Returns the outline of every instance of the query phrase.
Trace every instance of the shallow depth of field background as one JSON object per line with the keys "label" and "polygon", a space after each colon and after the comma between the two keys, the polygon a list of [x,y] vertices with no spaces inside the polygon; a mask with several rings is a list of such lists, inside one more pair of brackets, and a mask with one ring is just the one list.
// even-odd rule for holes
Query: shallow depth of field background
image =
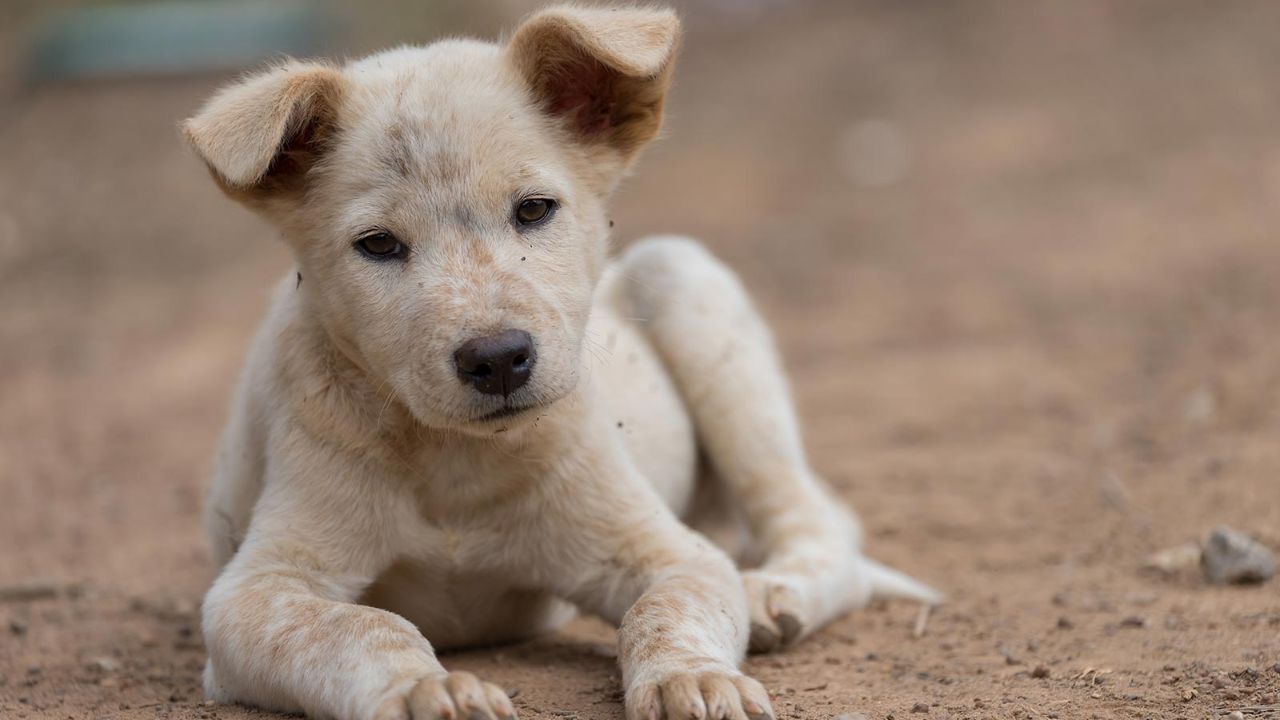
{"label": "shallow depth of field background", "polygon": [[[1280,703],[1280,586],[1208,588],[1193,570],[1164,577],[1141,569],[1143,557],[1229,523],[1280,550],[1280,3],[1264,2],[860,2],[694,0],[681,5],[688,27],[666,132],[616,198],[617,242],[662,230],[696,234],[740,272],[777,329],[816,466],[863,514],[871,553],[940,587],[952,598],[914,639],[915,607],[877,603],[783,655],[752,659],[747,667],[773,691],[780,718],[1144,718],[1267,717]],[[10,0],[0,7],[0,718],[268,718],[252,709],[202,706],[198,604],[212,573],[198,521],[200,498],[231,387],[272,283],[291,263],[267,226],[220,195],[175,129],[215,88],[260,59],[245,49],[218,70],[179,69],[198,49],[216,63],[218,43],[176,42],[164,33],[105,48],[67,42],[79,3]],[[339,57],[455,33],[494,37],[535,5],[526,2],[379,1],[347,4],[241,3],[244,19],[278,9],[288,32],[262,40]],[[585,621],[562,635],[523,645],[451,655],[444,661],[514,689],[522,718],[621,718],[609,631]],[[210,34],[238,22],[220,0],[192,0]],[[124,55],[168,58],[158,66],[85,76]]]}

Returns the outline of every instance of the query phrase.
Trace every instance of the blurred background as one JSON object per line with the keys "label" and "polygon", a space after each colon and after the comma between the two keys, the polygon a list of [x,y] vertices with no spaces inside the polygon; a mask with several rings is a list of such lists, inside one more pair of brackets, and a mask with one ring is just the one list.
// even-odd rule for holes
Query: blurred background
{"label": "blurred background", "polygon": [[[773,691],[780,717],[1210,717],[1280,713],[1280,595],[1275,584],[1217,587],[1201,579],[1193,545],[1222,523],[1280,549],[1280,75],[1280,4],[1269,2],[845,2],[813,0],[692,0],[676,3],[688,26],[665,134],[616,198],[617,242],[664,230],[698,235],[742,274],[780,336],[816,466],[863,514],[871,553],[942,588],[952,599],[918,627],[915,607],[883,603],[851,616],[785,655],[751,660],[749,668]],[[176,129],[215,88],[280,53],[345,57],[453,34],[497,38],[536,2],[213,0],[98,2],[7,0],[0,7],[0,622],[0,716],[23,718],[269,717],[264,712],[202,705],[197,603],[213,574],[199,526],[199,504],[232,385],[272,284],[291,264],[269,227],[219,193]],[[552,639],[446,659],[514,689],[524,718],[621,718],[609,631],[583,621]]]}

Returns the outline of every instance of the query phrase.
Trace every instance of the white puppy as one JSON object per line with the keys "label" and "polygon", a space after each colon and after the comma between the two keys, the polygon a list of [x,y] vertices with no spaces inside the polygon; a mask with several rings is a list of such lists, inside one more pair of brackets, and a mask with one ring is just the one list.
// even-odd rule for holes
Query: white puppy
{"label": "white puppy", "polygon": [[[209,529],[220,574],[204,602],[209,697],[345,720],[513,717],[515,710],[502,689],[441,667],[434,649],[518,639],[555,628],[578,607],[617,623],[627,716],[633,720],[771,717],[768,694],[737,668],[746,650],[782,647],[879,592],[929,598],[930,590],[860,557],[857,521],[813,475],[804,455],[791,402],[772,339],[733,274],[691,240],[647,239],[610,263],[606,201],[642,146],[657,134],[680,28],[675,14],[665,10],[557,7],[534,14],[503,45],[461,40],[393,50],[342,67],[290,61],[224,89],[184,126],[186,135],[225,192],[273,221],[297,258],[255,343],[224,440],[208,505]],[[727,554],[690,526],[730,509],[745,522],[759,566],[740,575]]]}

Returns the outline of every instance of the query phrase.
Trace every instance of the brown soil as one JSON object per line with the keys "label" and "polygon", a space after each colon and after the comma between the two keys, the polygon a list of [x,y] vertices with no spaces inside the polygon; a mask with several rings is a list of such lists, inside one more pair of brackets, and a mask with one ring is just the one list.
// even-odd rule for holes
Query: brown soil
{"label": "brown soil", "polygon": [[[1231,524],[1280,549],[1280,157],[1274,138],[1280,122],[1280,3],[799,3],[762,6],[754,20],[693,12],[668,134],[617,199],[617,233],[624,240],[657,230],[697,233],[742,272],[776,327],[793,377],[815,463],[863,514],[871,553],[944,589],[951,598],[914,638],[915,606],[882,603],[848,617],[787,653],[749,660],[783,717],[1207,718],[1240,708],[1247,716],[1275,716],[1280,694],[1280,586],[1209,588],[1191,570],[1168,578],[1140,570],[1146,553],[1196,539],[1217,523]],[[266,718],[244,708],[203,706],[198,677],[203,658],[196,608],[212,573],[197,521],[201,490],[237,368],[273,281],[289,262],[264,225],[220,196],[173,129],[222,78],[64,84],[5,99],[0,136],[0,585],[0,718]],[[446,661],[517,690],[523,718],[620,718],[620,701],[608,630],[584,621],[560,637],[449,656]],[[858,141],[887,135],[896,148]]]}

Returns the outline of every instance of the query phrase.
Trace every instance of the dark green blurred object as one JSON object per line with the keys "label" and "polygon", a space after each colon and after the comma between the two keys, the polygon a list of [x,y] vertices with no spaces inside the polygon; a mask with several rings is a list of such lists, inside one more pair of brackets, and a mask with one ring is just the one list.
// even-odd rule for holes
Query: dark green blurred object
{"label": "dark green blurred object", "polygon": [[50,19],[37,31],[32,42],[27,66],[29,80],[38,81],[69,78],[152,76],[233,69],[254,65],[265,59],[285,55],[303,56],[324,52],[332,27],[321,5],[307,0],[183,0],[104,5],[78,9]]}

